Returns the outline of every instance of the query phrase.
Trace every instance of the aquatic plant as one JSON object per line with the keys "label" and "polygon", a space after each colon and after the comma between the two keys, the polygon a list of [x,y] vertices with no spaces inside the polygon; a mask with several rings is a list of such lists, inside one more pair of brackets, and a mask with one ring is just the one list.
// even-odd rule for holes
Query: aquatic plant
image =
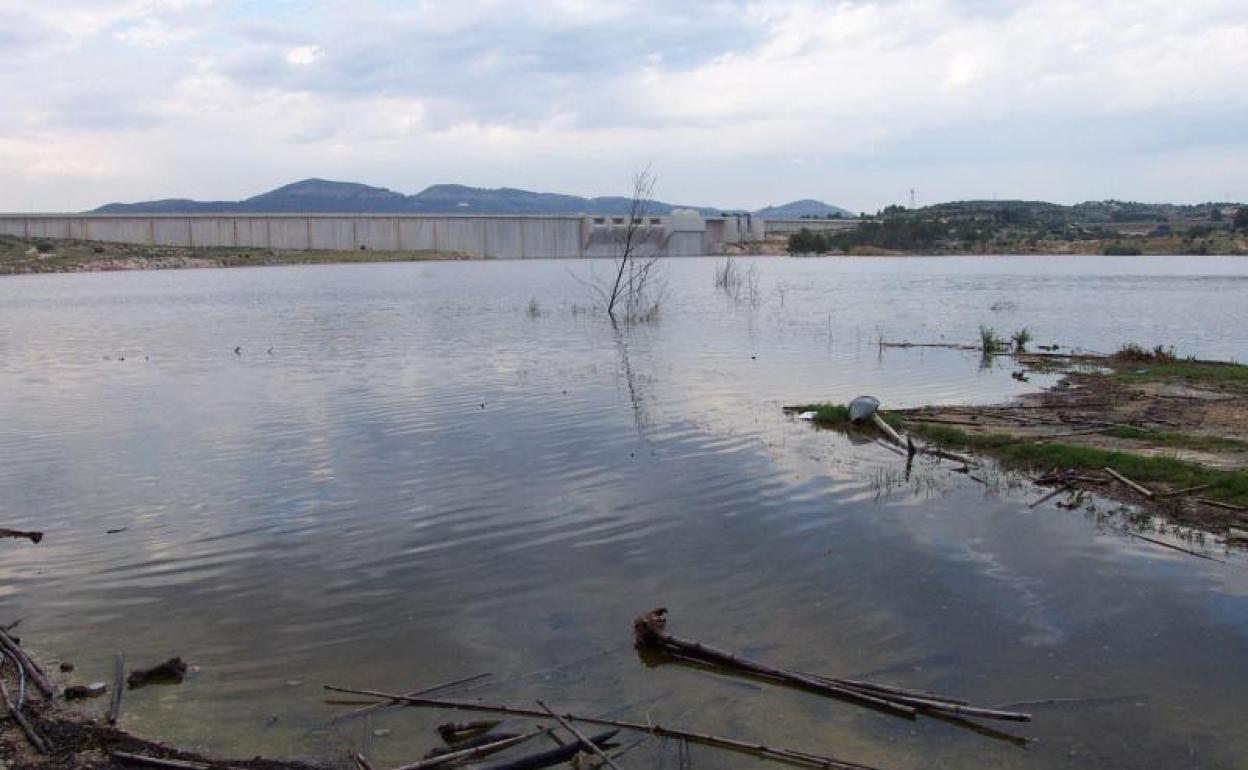
{"label": "aquatic plant", "polygon": [[1026,346],[1033,338],[1027,327],[1024,327],[1014,333],[1011,338],[1015,353],[1022,353],[1026,352]]}
{"label": "aquatic plant", "polygon": [[1005,341],[997,335],[994,328],[981,323],[979,330],[981,341],[980,349],[986,355],[996,352],[1005,346]]}

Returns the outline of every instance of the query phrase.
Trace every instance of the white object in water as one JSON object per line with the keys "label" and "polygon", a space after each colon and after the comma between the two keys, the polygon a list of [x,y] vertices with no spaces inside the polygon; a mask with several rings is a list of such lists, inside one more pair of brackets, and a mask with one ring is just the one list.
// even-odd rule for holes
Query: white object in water
{"label": "white object in water", "polygon": [[879,400],[872,396],[859,396],[851,401],[849,405],[849,415],[852,422],[857,423],[863,422],[870,419],[878,409],[880,403]]}

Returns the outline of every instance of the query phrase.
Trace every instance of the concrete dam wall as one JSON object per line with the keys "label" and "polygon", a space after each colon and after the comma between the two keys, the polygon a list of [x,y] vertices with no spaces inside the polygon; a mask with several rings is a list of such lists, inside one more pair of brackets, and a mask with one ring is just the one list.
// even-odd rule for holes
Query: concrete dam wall
{"label": "concrete dam wall", "polygon": [[[73,239],[143,245],[195,248],[231,247],[295,251],[428,251],[455,252],[490,258],[575,258],[616,256],[628,228],[624,217],[491,215],[265,214],[120,215],[98,214],[0,214],[0,234],[29,238]],[[727,244],[762,235],[762,221],[739,217],[702,218],[694,213],[678,212],[671,216],[647,217],[638,222],[633,237],[648,253],[658,249],[668,256],[691,256],[717,253]]]}

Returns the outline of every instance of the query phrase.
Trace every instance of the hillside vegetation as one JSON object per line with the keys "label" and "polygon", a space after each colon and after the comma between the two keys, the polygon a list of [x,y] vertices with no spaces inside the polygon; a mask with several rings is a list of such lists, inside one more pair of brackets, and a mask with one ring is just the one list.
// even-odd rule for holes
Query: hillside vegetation
{"label": "hillside vegetation", "polygon": [[1151,204],[1114,201],[1090,202],[1069,206],[1033,201],[961,201],[911,209],[895,206],[882,210],[875,218],[864,218],[856,229],[827,233],[801,231],[789,239],[790,253],[914,253],[947,254],[1055,253],[1124,255],[1139,254],[1248,254],[1248,206],[1220,203],[1195,205]]}

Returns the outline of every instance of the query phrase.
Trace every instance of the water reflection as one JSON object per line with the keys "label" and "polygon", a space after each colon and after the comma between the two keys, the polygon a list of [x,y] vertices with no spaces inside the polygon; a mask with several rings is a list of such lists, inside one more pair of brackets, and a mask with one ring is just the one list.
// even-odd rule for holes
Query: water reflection
{"label": "water reflection", "polygon": [[[0,618],[26,617],[27,638],[74,661],[83,680],[108,679],[115,648],[140,665],[179,654],[201,668],[184,686],[145,691],[127,702],[127,725],[159,737],[245,756],[264,753],[328,757],[366,744],[383,765],[410,761],[431,746],[443,714],[389,709],[369,719],[331,727],[320,682],[406,690],[485,671],[495,675],[465,692],[503,702],[543,698],[560,708],[656,720],[889,766],[1047,767],[1059,764],[1137,766],[1168,761],[1230,767],[1248,747],[1233,726],[1244,705],[1248,573],[1103,533],[1095,514],[1025,507],[1035,495],[1006,476],[953,474],[920,458],[911,470],[885,448],[787,419],[781,405],[874,393],[890,406],[999,400],[1033,387],[961,350],[880,350],[877,339],[974,340],[979,323],[1032,328],[1044,339],[1103,350],[1129,339],[1173,342],[1201,356],[1246,357],[1248,329],[1224,326],[1243,304],[1248,266],[1236,260],[760,260],[761,303],[732,303],[714,288],[712,260],[673,262],[660,322],[619,330],[582,308],[588,302],[564,263],[447,263],[14,278],[0,281],[0,510],[5,524],[49,532],[38,548],[4,547],[0,571]],[[688,634],[803,670],[852,676],[874,671],[894,683],[960,694],[979,702],[1084,698],[1079,709],[1053,705],[1021,733],[1039,740],[1025,750],[928,719],[911,725],[838,703],[673,666],[646,669],[631,651],[630,619],[658,604],[674,608]],[[741,768],[755,761],[698,753],[694,762]],[[1095,296],[1098,314],[1079,313]]]}

